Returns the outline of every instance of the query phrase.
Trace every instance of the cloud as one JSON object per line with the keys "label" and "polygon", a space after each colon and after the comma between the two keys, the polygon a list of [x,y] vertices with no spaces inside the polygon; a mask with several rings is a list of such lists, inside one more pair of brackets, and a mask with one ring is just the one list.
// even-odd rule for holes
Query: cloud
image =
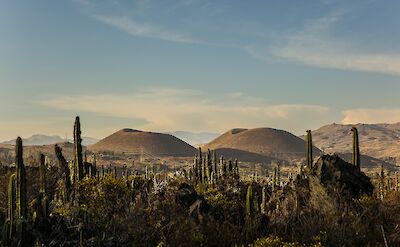
{"label": "cloud", "polygon": [[160,28],[148,23],[143,23],[136,21],[132,18],[124,16],[111,16],[97,15],[93,15],[94,18],[99,21],[105,23],[129,34],[133,36],[142,37],[154,38],[168,41],[186,43],[201,43],[197,41],[186,35],[175,32],[168,31]]}
{"label": "cloud", "polygon": [[298,63],[316,67],[358,71],[372,72],[393,75],[400,75],[400,54],[391,54],[364,52],[356,52],[357,45],[348,41],[340,40],[329,34],[330,30],[339,22],[344,18],[345,12],[338,11],[328,16],[314,20],[307,25],[303,30],[288,35],[282,38],[283,45],[274,46],[267,49],[261,49],[250,46],[245,47],[245,50],[252,56],[258,59],[270,61],[272,57],[279,58],[284,60]]}
{"label": "cloud", "polygon": [[[203,42],[194,39],[188,35],[175,31],[167,30],[167,28],[153,23],[147,22],[139,21],[136,15],[121,15],[121,3],[117,0],[106,2],[98,2],[90,0],[74,0],[78,5],[81,11],[98,21],[118,29],[131,35],[137,37],[143,37],[163,40],[173,42],[188,43],[203,44]],[[139,1],[135,2],[134,7],[138,12],[145,11],[150,5],[150,1]]]}
{"label": "cloud", "polygon": [[400,122],[400,108],[385,108],[375,109],[362,108],[358,109],[350,109],[343,112],[343,118],[342,123],[345,124],[369,123],[395,123]]}
{"label": "cloud", "polygon": [[222,132],[235,127],[273,127],[290,130],[301,134],[309,125],[313,126],[328,122],[331,116],[328,108],[323,106],[302,104],[268,104],[262,99],[247,96],[237,93],[233,94],[220,95],[214,97],[197,91],[179,90],[154,89],[140,92],[130,95],[105,94],[101,95],[64,96],[54,95],[46,98],[39,102],[41,105],[62,110],[83,113],[87,112],[105,116],[133,119],[143,119],[142,123],[132,127],[145,130],[160,131],[188,130],[193,131],[211,131]]}

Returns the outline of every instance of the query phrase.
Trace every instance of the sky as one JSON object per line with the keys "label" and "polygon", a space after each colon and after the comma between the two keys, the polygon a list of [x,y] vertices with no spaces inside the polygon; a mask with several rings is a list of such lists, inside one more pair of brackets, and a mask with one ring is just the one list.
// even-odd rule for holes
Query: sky
{"label": "sky", "polygon": [[243,1],[235,0],[141,0],[137,1],[121,0],[1,0],[0,8],[0,141],[39,133],[72,137],[74,117],[80,115],[83,135],[100,138],[126,127],[150,131],[166,132],[179,130],[222,133],[232,128],[270,127],[287,130],[297,134],[331,123],[389,123],[400,122],[400,14],[400,0],[356,0],[258,0]]}

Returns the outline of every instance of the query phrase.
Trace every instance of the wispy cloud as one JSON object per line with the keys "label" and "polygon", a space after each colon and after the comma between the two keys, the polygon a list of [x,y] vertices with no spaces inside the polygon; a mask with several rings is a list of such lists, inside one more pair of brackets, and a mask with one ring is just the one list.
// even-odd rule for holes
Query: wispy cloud
{"label": "wispy cloud", "polygon": [[[120,9],[120,2],[116,0],[107,3],[111,5],[111,10],[109,5],[104,11],[104,6],[98,2],[91,0],[75,0],[75,1],[84,13],[88,14],[91,18],[127,33],[130,35],[137,37],[141,37],[157,39],[173,42],[201,44],[202,42],[193,38],[189,35],[170,28],[161,26],[158,24],[147,21],[140,20],[134,15],[122,15],[118,10],[117,13],[111,14],[113,8]],[[149,6],[151,2],[147,1],[139,1],[135,2],[135,8],[146,10]],[[100,9],[103,9],[101,12]]]}
{"label": "wispy cloud", "polygon": [[395,123],[400,122],[400,108],[381,108],[377,109],[365,108],[360,108],[358,109],[350,109],[343,112],[343,118],[342,123],[345,124],[370,123]]}
{"label": "wispy cloud", "polygon": [[328,16],[314,20],[307,24],[303,30],[288,35],[282,38],[283,45],[268,48],[268,52],[252,47],[246,47],[246,51],[255,58],[264,60],[268,60],[272,57],[316,67],[337,69],[380,73],[392,75],[400,75],[400,54],[391,54],[364,52],[356,51],[357,44],[352,43],[348,41],[341,40],[328,34],[330,30],[345,17],[347,13],[342,11],[338,11]]}
{"label": "wispy cloud", "polygon": [[[144,119],[143,124],[133,127],[146,130],[161,131],[181,130],[202,131],[213,131],[222,132],[234,127],[259,127],[266,126],[286,129],[301,133],[310,125],[317,125],[328,122],[330,117],[330,110],[326,107],[317,105],[297,104],[267,104],[264,100],[246,96],[238,93],[225,95],[213,97],[200,92],[181,90],[150,90],[130,95],[117,95],[113,94],[90,96],[61,96],[55,95],[42,100],[40,104],[53,108],[69,111],[96,113],[100,115],[137,119]],[[313,118],[313,122],[307,120]]]}
{"label": "wispy cloud", "polygon": [[116,28],[129,34],[133,36],[142,37],[154,38],[169,41],[175,42],[190,43],[201,43],[195,40],[187,35],[175,32],[165,30],[154,25],[149,23],[142,23],[137,21],[132,18],[124,16],[113,16],[93,15],[93,18]]}

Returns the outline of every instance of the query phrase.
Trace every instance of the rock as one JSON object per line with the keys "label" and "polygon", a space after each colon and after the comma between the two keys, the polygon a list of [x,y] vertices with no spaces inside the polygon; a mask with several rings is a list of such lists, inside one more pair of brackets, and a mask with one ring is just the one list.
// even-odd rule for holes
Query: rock
{"label": "rock", "polygon": [[312,182],[319,182],[326,190],[328,194],[332,196],[336,193],[340,193],[341,196],[347,199],[357,198],[362,195],[372,195],[374,188],[368,176],[353,165],[343,160],[336,155],[323,155],[318,160],[311,170],[309,175]]}
{"label": "rock", "polygon": [[372,195],[374,188],[368,176],[357,168],[351,164],[346,162],[336,155],[322,155],[310,170],[305,170],[302,175],[298,175],[290,185],[285,187],[284,192],[279,198],[281,210],[284,214],[290,215],[293,209],[301,213],[303,209],[316,210],[322,213],[331,213],[336,211],[345,209],[353,203],[353,199],[358,198],[363,195]]}
{"label": "rock", "polygon": [[182,206],[188,207],[195,203],[198,198],[198,195],[194,188],[190,185],[186,183],[182,183],[179,187],[177,192],[176,193],[175,198],[177,203]]}

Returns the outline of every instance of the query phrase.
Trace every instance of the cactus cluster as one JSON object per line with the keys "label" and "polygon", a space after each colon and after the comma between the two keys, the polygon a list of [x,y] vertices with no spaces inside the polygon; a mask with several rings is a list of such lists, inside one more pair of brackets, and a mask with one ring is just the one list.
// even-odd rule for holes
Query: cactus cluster
{"label": "cactus cluster", "polygon": [[193,166],[189,170],[189,179],[194,181],[196,183],[209,184],[213,184],[222,179],[230,177],[239,179],[239,173],[238,162],[236,158],[234,161],[230,160],[226,161],[222,155],[218,161],[216,151],[208,150],[204,158],[201,148],[198,148],[198,154],[194,158],[194,162]]}

